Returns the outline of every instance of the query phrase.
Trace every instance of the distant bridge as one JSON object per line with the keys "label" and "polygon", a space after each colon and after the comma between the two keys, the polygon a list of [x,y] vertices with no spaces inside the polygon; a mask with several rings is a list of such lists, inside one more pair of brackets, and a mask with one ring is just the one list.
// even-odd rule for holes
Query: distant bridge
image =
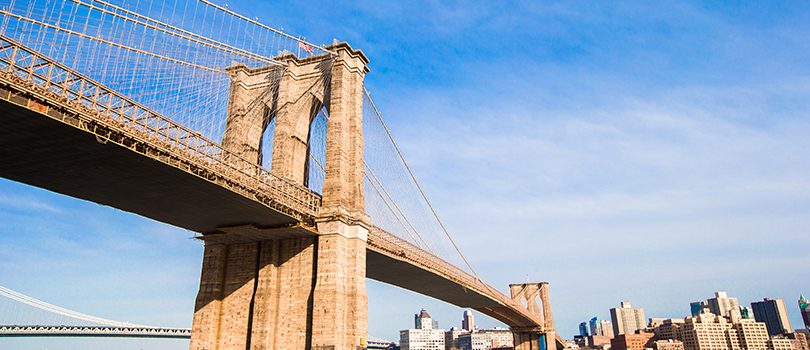
{"label": "distant bridge", "polygon": [[[191,329],[187,328],[165,327],[141,325],[107,319],[81,313],[50,304],[4,287],[0,285],[0,337],[115,337],[138,338],[191,338]],[[56,317],[51,324],[36,324],[44,316],[51,318]],[[24,314],[33,314],[35,319],[25,319]]]}
{"label": "distant bridge", "polygon": [[[4,287],[0,285],[0,338],[22,337],[26,338],[37,337],[82,337],[103,338],[107,337],[118,338],[153,338],[176,339],[191,339],[191,328],[150,326],[140,325],[106,319],[81,313],[50,304]],[[62,316],[61,320],[66,323],[73,322],[85,323],[85,325],[21,325],[1,324],[15,317],[14,313],[19,313],[29,306],[31,310],[42,311],[50,315]],[[385,349],[392,342],[370,336],[368,343],[368,349]],[[24,308],[16,307],[12,308],[2,301],[20,304]]]}
{"label": "distant bridge", "polygon": [[191,336],[191,328],[154,328],[132,327],[78,326],[46,326],[34,325],[26,326],[8,325],[0,325],[0,337],[114,337],[137,338],[168,338],[189,339]]}

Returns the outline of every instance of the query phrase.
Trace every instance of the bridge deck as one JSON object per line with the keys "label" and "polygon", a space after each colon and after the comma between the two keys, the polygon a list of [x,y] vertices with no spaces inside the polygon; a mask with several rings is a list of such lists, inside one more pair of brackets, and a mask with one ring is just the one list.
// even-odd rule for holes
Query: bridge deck
{"label": "bridge deck", "polygon": [[[164,119],[161,127],[138,124],[143,117],[122,116],[121,111],[136,104],[127,100],[119,107],[102,106],[87,96],[85,90],[67,91],[75,80],[100,85],[41,56],[26,61],[31,67],[16,67],[15,59],[5,59],[0,55],[0,81],[0,176],[57,192],[117,208],[200,233],[214,232],[223,227],[243,225],[270,227],[294,224],[313,219],[320,201],[305,189],[292,186],[249,164],[238,170],[223,160],[220,148],[214,154],[202,153],[184,142],[191,134],[168,135],[166,129],[183,129]],[[470,275],[424,251],[380,230],[372,230],[368,240],[367,277],[437,298],[459,306],[474,308],[514,327],[539,327],[543,324],[524,308]],[[49,66],[66,71],[58,83],[51,82],[51,78],[34,72]],[[0,38],[0,53],[13,48],[15,54],[26,49],[4,38]],[[159,115],[147,110],[147,119],[161,119]],[[202,145],[209,148],[219,147],[206,142]],[[116,94],[108,90],[103,94]]]}

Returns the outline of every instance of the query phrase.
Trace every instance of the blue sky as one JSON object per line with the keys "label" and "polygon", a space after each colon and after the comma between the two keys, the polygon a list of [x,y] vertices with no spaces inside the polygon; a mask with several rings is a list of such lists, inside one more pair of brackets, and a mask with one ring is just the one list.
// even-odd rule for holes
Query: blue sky
{"label": "blue sky", "polygon": [[[355,2],[233,2],[230,7],[318,43],[345,39],[372,59],[366,81],[404,153],[462,248],[484,280],[504,291],[507,284],[529,280],[549,280],[558,329],[569,338],[579,322],[594,316],[609,317],[608,309],[627,299],[646,309],[648,317],[683,317],[689,312],[688,302],[710,297],[715,290],[726,290],[745,304],[764,297],[784,298],[794,327],[801,325],[795,301],[801,291],[809,294],[810,258],[810,136],[810,10],[801,2],[654,2]],[[0,192],[0,284],[62,306],[103,317],[143,323],[189,326],[198,281],[202,247],[188,232],[95,204],[83,202],[2,180]],[[395,340],[398,330],[408,327],[419,308],[428,307],[444,328],[460,324],[462,309],[369,280],[370,334]],[[155,342],[147,348],[179,349],[188,346],[180,342]],[[482,326],[499,324],[478,314]]]}

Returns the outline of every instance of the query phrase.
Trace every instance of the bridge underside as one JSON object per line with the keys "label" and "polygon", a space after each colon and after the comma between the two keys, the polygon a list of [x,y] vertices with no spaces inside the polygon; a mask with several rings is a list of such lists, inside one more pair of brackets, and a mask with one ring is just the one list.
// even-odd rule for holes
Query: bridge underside
{"label": "bridge underside", "polygon": [[[262,227],[276,227],[298,224],[299,220],[205,179],[111,142],[100,142],[93,134],[19,105],[22,101],[8,102],[8,91],[0,88],[0,122],[4,126],[0,131],[0,176],[70,196],[113,207],[196,232],[205,233],[219,232],[218,228],[243,225]],[[513,327],[537,326],[538,322],[491,297],[491,293],[472,290],[442,274],[408,260],[397,254],[368,245],[366,277],[442,300],[458,306],[473,308]],[[279,230],[283,235],[274,238],[313,235],[312,231],[300,230]],[[370,233],[369,243],[376,238]]]}
{"label": "bridge underside", "polygon": [[112,143],[100,143],[94,135],[28,109],[0,99],[0,160],[0,176],[16,181],[134,213],[200,233],[214,232],[220,227],[252,224],[261,227],[270,227],[294,224],[298,221],[262,204],[209,181]]}

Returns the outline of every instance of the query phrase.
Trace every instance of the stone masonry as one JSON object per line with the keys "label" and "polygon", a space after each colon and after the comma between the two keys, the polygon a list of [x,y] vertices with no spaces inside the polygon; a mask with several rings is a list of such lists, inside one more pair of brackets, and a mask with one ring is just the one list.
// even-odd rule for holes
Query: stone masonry
{"label": "stone masonry", "polygon": [[[547,281],[539,283],[511,284],[510,289],[511,298],[525,306],[532,314],[541,317],[544,326],[536,328],[512,328],[514,339],[514,346],[515,350],[525,350],[556,349],[556,334],[554,329],[553,316],[550,303]],[[540,303],[538,306],[538,299]]]}
{"label": "stone masonry", "polygon": [[240,65],[227,68],[232,78],[228,120],[222,144],[233,162],[261,163],[261,137],[271,118],[276,118],[271,172],[301,185],[306,185],[309,130],[312,119],[324,105],[328,110],[326,158],[322,206],[312,234],[294,238],[267,239],[266,234],[254,241],[206,241],[200,287],[195,310],[191,343],[191,350],[298,349],[356,349],[364,346],[367,335],[366,248],[369,226],[364,209],[362,112],[364,75],[368,72],[366,55],[343,42],[326,48],[337,55],[326,54],[299,59],[289,54],[276,57],[288,66],[252,68]]}

